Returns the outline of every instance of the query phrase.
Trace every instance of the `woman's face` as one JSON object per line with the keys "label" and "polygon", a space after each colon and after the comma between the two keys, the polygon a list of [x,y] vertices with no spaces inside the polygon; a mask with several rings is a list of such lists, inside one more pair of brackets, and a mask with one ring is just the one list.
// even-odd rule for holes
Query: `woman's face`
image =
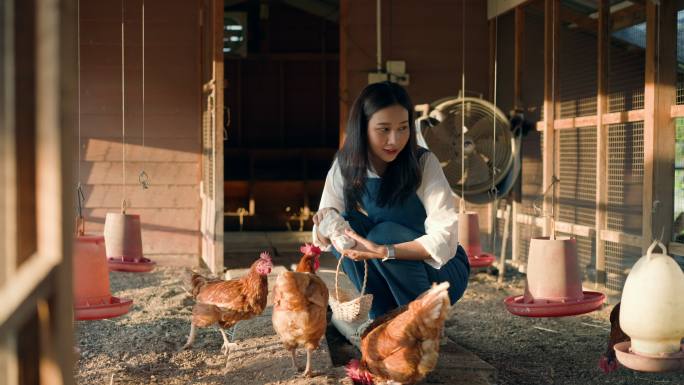
{"label": "woman's face", "polygon": [[408,142],[410,134],[409,130],[408,111],[400,105],[393,105],[377,111],[371,116],[368,125],[368,138],[370,159],[376,171],[383,172],[386,164],[393,161]]}

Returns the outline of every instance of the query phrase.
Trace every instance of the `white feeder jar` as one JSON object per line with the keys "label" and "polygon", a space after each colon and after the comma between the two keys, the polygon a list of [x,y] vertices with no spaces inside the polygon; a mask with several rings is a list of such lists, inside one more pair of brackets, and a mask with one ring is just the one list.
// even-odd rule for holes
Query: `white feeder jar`
{"label": "white feeder jar", "polygon": [[[631,350],[636,354],[648,356],[661,356],[679,353],[681,349],[681,340],[684,336],[684,273],[679,266],[667,253],[666,247],[660,242],[654,241],[647,251],[646,255],[640,258],[633,267],[627,278],[623,289],[619,319],[622,330],[631,337]],[[656,246],[661,247],[662,253],[653,253]]]}

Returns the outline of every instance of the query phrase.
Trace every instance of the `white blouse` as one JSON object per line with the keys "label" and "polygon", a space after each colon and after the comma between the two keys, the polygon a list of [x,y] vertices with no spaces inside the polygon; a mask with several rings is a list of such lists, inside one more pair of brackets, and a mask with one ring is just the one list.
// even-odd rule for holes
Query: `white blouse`
{"label": "white blouse", "polygon": [[[456,254],[458,243],[458,234],[457,211],[455,202],[456,198],[450,187],[437,158],[433,153],[427,152],[422,160],[423,166],[422,181],[416,192],[425,209],[427,216],[424,224],[426,234],[416,239],[432,257],[424,261],[438,270]],[[324,188],[318,209],[333,208],[340,212],[344,212],[344,202],[343,193],[344,179],[336,159],[327,175]],[[328,252],[331,246],[322,244],[317,237],[317,226],[313,226],[313,243]],[[368,170],[368,178],[380,178],[373,170]]]}

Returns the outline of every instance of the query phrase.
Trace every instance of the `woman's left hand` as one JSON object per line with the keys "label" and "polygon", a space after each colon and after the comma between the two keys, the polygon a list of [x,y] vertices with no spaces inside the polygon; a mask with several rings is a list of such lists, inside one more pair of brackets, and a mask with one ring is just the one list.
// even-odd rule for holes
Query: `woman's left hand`
{"label": "woman's left hand", "polygon": [[342,254],[355,261],[360,261],[370,259],[382,259],[386,257],[386,246],[378,245],[373,242],[362,237],[352,230],[346,230],[345,234],[356,241],[356,245],[351,249],[346,249],[342,251]]}

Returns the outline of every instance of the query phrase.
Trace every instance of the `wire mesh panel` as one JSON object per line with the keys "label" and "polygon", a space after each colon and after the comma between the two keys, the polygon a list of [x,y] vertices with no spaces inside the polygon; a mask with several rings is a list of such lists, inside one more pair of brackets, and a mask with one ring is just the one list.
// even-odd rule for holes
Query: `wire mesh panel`
{"label": "wire mesh panel", "polygon": [[560,163],[559,210],[558,217],[560,221],[589,226],[594,226],[595,222],[596,180],[596,127],[580,127],[582,128],[560,130],[560,148],[559,159]]}
{"label": "wire mesh panel", "polygon": [[[642,218],[643,162],[643,121],[623,124],[608,125],[608,194],[607,229],[633,234],[641,234]],[[626,276],[625,269],[631,267],[641,255],[641,248],[612,242],[605,241],[607,287],[612,290],[622,290]]]}
{"label": "wire mesh panel", "polygon": [[597,44],[596,35],[585,30],[563,26],[560,30],[559,75],[559,102],[556,107],[560,118],[565,118],[596,115],[597,107],[596,97],[597,77]]}
{"label": "wire mesh panel", "polygon": [[678,242],[684,242],[684,118],[675,118],[676,126],[675,159],[675,164],[674,199],[674,219],[673,228],[674,240]]}
{"label": "wire mesh panel", "polygon": [[[573,129],[565,129],[559,131],[560,150],[559,155],[560,168],[559,183],[558,220],[565,222],[593,227],[595,223],[596,179],[596,126]],[[584,237],[567,234],[559,233],[558,234],[577,238],[578,255],[579,263],[585,279],[589,279],[590,271],[594,271],[594,256],[593,237]]]}
{"label": "wire mesh panel", "polygon": [[642,228],[642,199],[644,162],[643,161],[643,121],[630,123],[608,125],[608,196],[607,229],[634,234],[641,234]]}
{"label": "wire mesh panel", "polygon": [[646,26],[643,22],[613,33],[610,45],[610,68],[608,85],[609,89],[608,96],[608,112],[615,112],[644,109],[645,58]]}
{"label": "wire mesh panel", "polygon": [[606,270],[607,276],[607,281],[606,286],[609,290],[620,291],[622,290],[627,274],[627,269],[631,268],[641,256],[641,248],[608,241],[604,241],[605,243]]}
{"label": "wire mesh panel", "polygon": [[561,237],[576,238],[578,261],[582,276],[582,279],[588,281],[594,281],[595,273],[594,253],[595,247],[594,245],[595,237],[589,237],[579,236],[567,233],[560,232],[556,232],[556,236]]}

